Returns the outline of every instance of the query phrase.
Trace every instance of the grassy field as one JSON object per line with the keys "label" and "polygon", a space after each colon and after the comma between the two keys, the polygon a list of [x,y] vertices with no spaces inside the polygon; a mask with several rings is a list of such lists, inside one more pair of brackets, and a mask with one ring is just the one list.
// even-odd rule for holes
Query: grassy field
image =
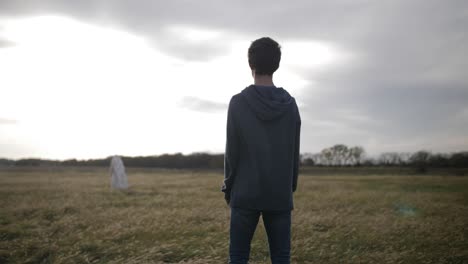
{"label": "grassy field", "polygon": [[[0,170],[0,263],[227,263],[228,251],[229,212],[220,189],[223,175],[219,172],[153,170],[128,169],[130,188],[127,192],[111,191],[107,169],[25,169],[19,170]],[[403,176],[391,176],[313,175],[301,174],[293,213],[292,246],[292,263],[468,263],[468,177],[407,175]],[[251,263],[269,263],[268,247],[264,228],[260,221],[252,245]]]}

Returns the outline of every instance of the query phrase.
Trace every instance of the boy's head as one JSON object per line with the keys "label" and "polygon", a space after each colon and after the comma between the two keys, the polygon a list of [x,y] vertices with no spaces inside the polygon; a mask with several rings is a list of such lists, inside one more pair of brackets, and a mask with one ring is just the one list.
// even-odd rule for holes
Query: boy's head
{"label": "boy's head", "polygon": [[248,50],[248,59],[249,65],[253,72],[257,75],[272,75],[279,67],[281,56],[281,48],[279,44],[271,38],[267,37],[263,37],[252,42]]}

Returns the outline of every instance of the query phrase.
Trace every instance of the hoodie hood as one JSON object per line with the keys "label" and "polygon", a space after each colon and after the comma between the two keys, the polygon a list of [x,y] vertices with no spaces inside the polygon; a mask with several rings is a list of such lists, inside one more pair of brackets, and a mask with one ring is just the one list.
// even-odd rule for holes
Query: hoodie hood
{"label": "hoodie hood", "polygon": [[242,90],[241,94],[246,100],[249,106],[259,119],[264,120],[273,120],[278,118],[289,109],[293,104],[295,100],[286,90],[280,87],[270,86],[263,86],[251,85]]}

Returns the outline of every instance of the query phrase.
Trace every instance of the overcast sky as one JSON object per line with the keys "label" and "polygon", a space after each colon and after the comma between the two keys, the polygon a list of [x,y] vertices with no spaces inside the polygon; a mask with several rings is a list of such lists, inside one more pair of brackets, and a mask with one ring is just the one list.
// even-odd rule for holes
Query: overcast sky
{"label": "overcast sky", "polygon": [[99,158],[114,154],[129,155],[152,155],[164,153],[224,152],[227,105],[231,97],[253,82],[247,62],[247,49],[251,40],[268,35],[281,43],[283,54],[280,68],[275,74],[273,82],[289,91],[297,100],[302,119],[301,152],[315,152],[338,143],[363,146],[370,156],[389,151],[414,151],[422,149],[437,152],[468,151],[468,1],[415,0],[367,1],[350,0],[336,1],[117,1],[105,0],[55,1],[50,0],[32,1],[0,0],[0,157],[14,158],[29,157],[56,158]]}

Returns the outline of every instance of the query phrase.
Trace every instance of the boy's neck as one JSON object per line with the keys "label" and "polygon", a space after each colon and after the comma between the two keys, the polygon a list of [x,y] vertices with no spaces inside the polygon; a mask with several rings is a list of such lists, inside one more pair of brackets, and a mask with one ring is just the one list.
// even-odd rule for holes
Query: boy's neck
{"label": "boy's neck", "polygon": [[273,76],[271,75],[255,75],[254,78],[254,83],[255,85],[266,86],[275,86],[272,79],[273,79]]}

